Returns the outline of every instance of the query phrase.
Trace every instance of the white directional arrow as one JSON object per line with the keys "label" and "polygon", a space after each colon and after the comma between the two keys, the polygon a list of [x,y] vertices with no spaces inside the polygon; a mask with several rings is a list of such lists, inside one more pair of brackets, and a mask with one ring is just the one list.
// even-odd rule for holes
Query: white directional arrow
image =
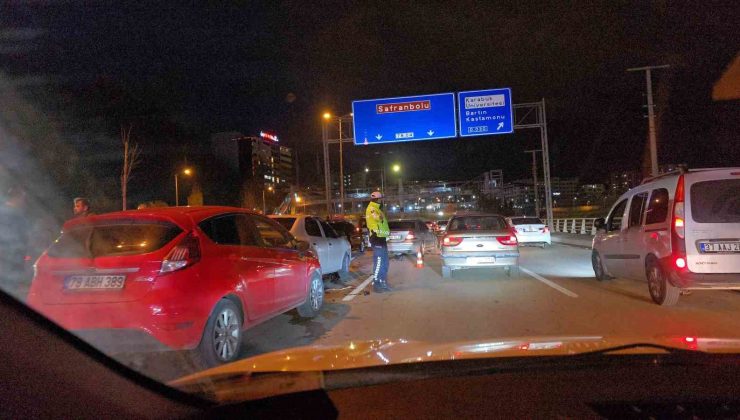
{"label": "white directional arrow", "polygon": [[378,140],[381,140],[383,136],[379,134],[374,137]]}
{"label": "white directional arrow", "polygon": [[498,131],[499,130],[503,128],[504,124],[504,122],[499,122],[499,123],[496,130]]}
{"label": "white directional arrow", "polygon": [[434,134],[434,131],[430,129],[427,133],[430,137],[431,136]]}

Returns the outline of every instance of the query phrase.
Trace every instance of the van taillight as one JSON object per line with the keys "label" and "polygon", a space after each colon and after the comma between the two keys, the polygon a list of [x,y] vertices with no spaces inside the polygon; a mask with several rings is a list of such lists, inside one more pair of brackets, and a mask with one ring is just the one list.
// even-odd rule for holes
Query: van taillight
{"label": "van taillight", "polygon": [[170,251],[163,261],[161,266],[160,273],[166,273],[176,271],[194,264],[199,261],[201,256],[200,247],[200,243],[197,237],[191,232],[176,246]]}
{"label": "van taillight", "polygon": [[682,269],[686,267],[685,230],[685,203],[684,176],[680,175],[678,181],[674,198],[673,213],[671,226],[671,243],[673,259],[677,268]]}

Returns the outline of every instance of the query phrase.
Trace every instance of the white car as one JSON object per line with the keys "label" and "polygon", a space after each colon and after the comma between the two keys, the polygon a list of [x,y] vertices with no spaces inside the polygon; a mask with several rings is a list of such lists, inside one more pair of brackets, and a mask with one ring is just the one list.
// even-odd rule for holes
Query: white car
{"label": "white car", "polygon": [[519,246],[536,245],[544,248],[547,245],[551,245],[551,234],[548,226],[544,224],[542,220],[536,217],[531,217],[523,216],[521,217],[515,217],[507,218],[507,222],[514,228],[519,245]]}
{"label": "white car", "polygon": [[597,279],[602,280],[617,277],[646,280],[651,298],[660,305],[672,305],[677,303],[681,290],[702,289],[740,289],[740,168],[682,170],[649,179],[619,197],[606,219],[597,219],[593,224],[598,230],[593,242],[592,265]]}
{"label": "white car", "polygon": [[340,273],[344,274],[348,273],[351,260],[351,245],[344,236],[339,234],[325,221],[318,217],[307,215],[270,215],[269,217],[278,222],[291,232],[297,239],[307,241],[318,257],[321,267],[322,274]]}

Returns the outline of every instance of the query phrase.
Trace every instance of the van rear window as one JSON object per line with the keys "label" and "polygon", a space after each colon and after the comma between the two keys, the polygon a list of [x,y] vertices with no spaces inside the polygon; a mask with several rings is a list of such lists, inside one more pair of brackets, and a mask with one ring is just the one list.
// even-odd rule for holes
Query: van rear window
{"label": "van rear window", "polygon": [[692,218],[696,223],[740,223],[740,179],[726,179],[722,180],[718,180],[699,182],[692,185],[690,190],[690,194]]}
{"label": "van rear window", "polygon": [[58,258],[93,258],[106,256],[129,255],[138,255],[158,250],[178,236],[183,231],[172,223],[113,223],[110,224],[83,225],[64,232],[49,249],[48,256]]}

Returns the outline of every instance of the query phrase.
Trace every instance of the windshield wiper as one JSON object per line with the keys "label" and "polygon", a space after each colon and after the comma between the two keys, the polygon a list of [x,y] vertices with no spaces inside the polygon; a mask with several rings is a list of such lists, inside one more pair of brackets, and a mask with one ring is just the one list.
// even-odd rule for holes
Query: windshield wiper
{"label": "windshield wiper", "polygon": [[622,345],[598,350],[575,354],[573,356],[577,357],[582,356],[587,356],[604,355],[616,352],[627,350],[643,348],[662,350],[670,354],[676,355],[681,354],[707,354],[698,350],[685,349],[652,343],[632,343],[630,344]]}

